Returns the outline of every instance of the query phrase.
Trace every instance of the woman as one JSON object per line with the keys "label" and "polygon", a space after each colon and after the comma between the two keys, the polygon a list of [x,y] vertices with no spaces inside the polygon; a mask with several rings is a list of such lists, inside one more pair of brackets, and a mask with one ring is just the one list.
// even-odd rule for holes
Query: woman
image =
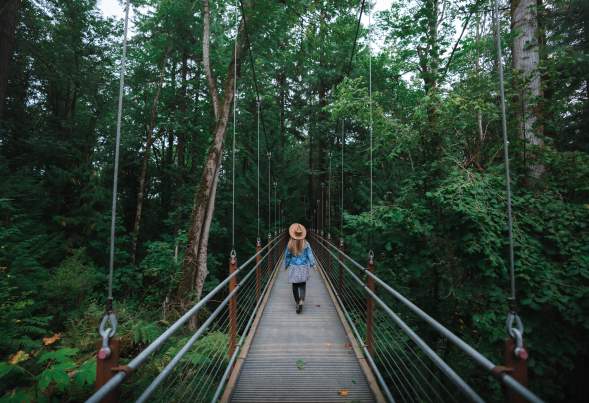
{"label": "woman", "polygon": [[308,280],[311,268],[315,268],[316,262],[309,243],[305,241],[306,234],[306,230],[304,226],[295,222],[289,228],[290,239],[286,248],[284,264],[285,270],[288,270],[288,280],[292,285],[293,293],[296,304],[296,310],[297,314],[302,312],[305,296],[306,281]]}

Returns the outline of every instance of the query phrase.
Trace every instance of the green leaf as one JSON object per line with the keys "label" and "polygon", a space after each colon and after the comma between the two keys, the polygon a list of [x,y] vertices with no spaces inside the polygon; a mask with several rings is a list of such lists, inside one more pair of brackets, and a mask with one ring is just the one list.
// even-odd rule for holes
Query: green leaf
{"label": "green leaf", "polygon": [[57,364],[47,369],[40,374],[38,378],[38,385],[41,390],[46,390],[51,384],[55,384],[56,388],[60,391],[64,391],[69,384],[70,380],[68,373],[66,371],[76,366],[71,362],[67,363]]}
{"label": "green leaf", "polygon": [[93,360],[88,360],[79,367],[76,371],[73,379],[75,383],[81,386],[86,385],[90,385],[94,384],[96,377],[96,362]]}
{"label": "green leaf", "polygon": [[303,370],[305,365],[305,361],[303,359],[299,359],[296,361],[296,365],[299,370]]}
{"label": "green leaf", "polygon": [[52,361],[58,363],[62,363],[70,360],[72,356],[76,355],[80,351],[75,348],[62,348],[55,351],[51,351],[44,353],[39,357],[38,362],[40,365],[48,361]]}

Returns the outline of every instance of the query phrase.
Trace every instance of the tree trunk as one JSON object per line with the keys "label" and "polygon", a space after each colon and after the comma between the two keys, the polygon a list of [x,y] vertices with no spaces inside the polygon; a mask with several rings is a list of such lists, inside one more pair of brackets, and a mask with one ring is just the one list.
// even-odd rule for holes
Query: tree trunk
{"label": "tree trunk", "polygon": [[[181,80],[180,103],[179,107],[182,120],[182,127],[185,127],[186,119],[187,101],[186,97],[187,93],[188,55],[184,51],[182,55],[181,74]],[[184,177],[186,142],[186,134],[182,129],[178,134],[177,164],[180,172],[180,180],[183,181]]]}
{"label": "tree trunk", "polygon": [[[481,21],[481,17],[477,16],[475,39],[475,42],[477,47],[475,63],[475,74],[478,80],[480,77],[480,62],[481,56],[479,48],[482,32],[484,31],[486,19],[486,15],[484,12]],[[485,137],[483,127],[482,118],[482,114],[480,110],[477,110],[476,115],[477,124],[479,141],[479,151],[482,146]]]}
{"label": "tree trunk", "polygon": [[142,160],[142,164],[140,174],[138,181],[138,190],[136,202],[136,210],[132,235],[132,261],[134,265],[136,261],[137,248],[140,226],[141,222],[144,197],[146,186],[146,181],[151,149],[154,139],[153,132],[156,126],[158,102],[164,80],[165,62],[170,48],[168,48],[161,65],[159,78],[151,109],[150,120],[146,133],[146,137],[145,148]]}
{"label": "tree trunk", "polygon": [[217,182],[223,148],[223,142],[229,119],[234,95],[234,67],[239,75],[240,67],[240,58],[245,43],[244,36],[244,20],[241,20],[238,32],[238,42],[234,55],[228,68],[227,77],[224,84],[224,100],[220,102],[210,61],[210,12],[208,0],[203,0],[203,61],[211,98],[213,102],[216,121],[213,137],[213,142],[209,150],[199,186],[195,194],[187,247],[182,267],[181,279],[177,293],[177,297],[183,310],[196,298],[197,301],[201,297],[205,279],[208,273],[207,266],[207,250],[208,236],[214,210]]}
{"label": "tree trunk", "polygon": [[9,67],[12,56],[15,36],[17,16],[18,10],[22,0],[7,0],[0,8],[0,120],[3,116],[4,108],[8,82]]}
{"label": "tree trunk", "polygon": [[[538,69],[540,60],[538,30],[537,0],[511,0],[511,29],[514,34],[513,45],[513,63],[514,69],[519,75],[521,82],[519,92],[521,107],[519,119],[522,132],[521,136],[526,144],[543,147],[542,129],[539,125],[537,104],[541,96],[541,77]],[[544,170],[543,166],[535,161],[533,150],[531,156],[532,162],[529,169],[533,177],[539,177]]]}

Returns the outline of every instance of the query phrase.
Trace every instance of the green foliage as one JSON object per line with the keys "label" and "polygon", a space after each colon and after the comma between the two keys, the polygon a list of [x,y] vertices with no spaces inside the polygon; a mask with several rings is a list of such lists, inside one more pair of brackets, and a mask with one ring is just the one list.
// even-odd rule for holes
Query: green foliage
{"label": "green foliage", "polygon": [[[286,220],[319,226],[318,200],[327,198],[320,184],[330,182],[331,219],[323,222],[334,238],[343,236],[351,255],[364,262],[368,244],[376,253],[377,273],[496,362],[500,362],[508,283],[508,266],[503,149],[494,43],[487,2],[444,2],[443,12],[430,1],[393,1],[388,10],[374,14],[373,38],[362,24],[355,44],[358,1],[306,2],[258,1],[247,13],[256,84],[246,50],[240,65],[237,128],[235,246],[240,262],[253,252],[256,239],[275,229],[274,206],[279,199]],[[9,59],[6,93],[0,119],[0,382],[2,401],[83,401],[92,388],[98,324],[103,314],[109,262],[112,186],[122,27],[120,19],[102,18],[92,0],[23,1],[19,3],[13,53]],[[520,135],[521,96],[512,67],[510,23],[502,18],[508,131],[511,147],[516,274],[520,314],[524,319],[532,388],[549,401],[575,401],[585,397],[589,300],[589,130],[587,0],[545,0],[540,8],[542,99],[536,100],[545,148],[532,150]],[[119,169],[113,290],[123,357],[128,359],[154,340],[179,313],[176,298],[196,190],[216,124],[202,62],[202,15],[193,0],[134,0],[134,32],[129,41]],[[233,235],[231,231],[233,176],[226,142],[209,239],[205,294],[227,275],[227,258]],[[233,2],[212,1],[211,65],[218,82],[225,80],[234,44]],[[179,334],[125,387],[130,396],[167,364],[189,335]],[[184,358],[193,367],[208,365],[211,356],[227,348],[227,335],[214,330],[201,338]],[[499,400],[499,387],[490,385],[458,352],[448,347],[445,358],[464,378],[472,379],[490,400]],[[139,179],[147,146],[146,186],[135,260],[132,249]],[[369,123],[372,127],[374,212],[369,214]],[[530,150],[546,169],[540,178],[529,177]],[[262,102],[259,151],[257,135],[256,86]],[[432,343],[438,342],[418,320],[409,322]],[[43,337],[60,334],[59,344],[44,345]],[[372,99],[368,99],[368,64],[372,69]],[[153,125],[153,144],[146,144],[146,130]],[[258,230],[258,168],[260,175],[260,221]],[[459,43],[455,42],[466,19],[470,21]],[[345,137],[343,167],[340,158],[342,129]],[[163,78],[159,100],[153,108],[161,73]],[[339,173],[344,171],[344,189],[339,188]],[[277,181],[276,200],[268,192]],[[344,223],[343,234],[339,233],[340,212]],[[264,154],[272,150],[271,167]]]}
{"label": "green foliage", "polygon": [[162,329],[155,323],[138,320],[132,323],[132,331],[133,343],[136,345],[148,345],[158,337],[162,333]]}

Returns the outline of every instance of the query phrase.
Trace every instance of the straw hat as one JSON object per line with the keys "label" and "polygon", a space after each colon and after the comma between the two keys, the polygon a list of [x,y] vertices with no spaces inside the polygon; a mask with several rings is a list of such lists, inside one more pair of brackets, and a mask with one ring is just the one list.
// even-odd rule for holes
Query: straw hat
{"label": "straw hat", "polygon": [[289,234],[291,238],[296,239],[298,240],[303,239],[306,237],[306,230],[304,226],[298,223],[293,223],[289,228]]}

